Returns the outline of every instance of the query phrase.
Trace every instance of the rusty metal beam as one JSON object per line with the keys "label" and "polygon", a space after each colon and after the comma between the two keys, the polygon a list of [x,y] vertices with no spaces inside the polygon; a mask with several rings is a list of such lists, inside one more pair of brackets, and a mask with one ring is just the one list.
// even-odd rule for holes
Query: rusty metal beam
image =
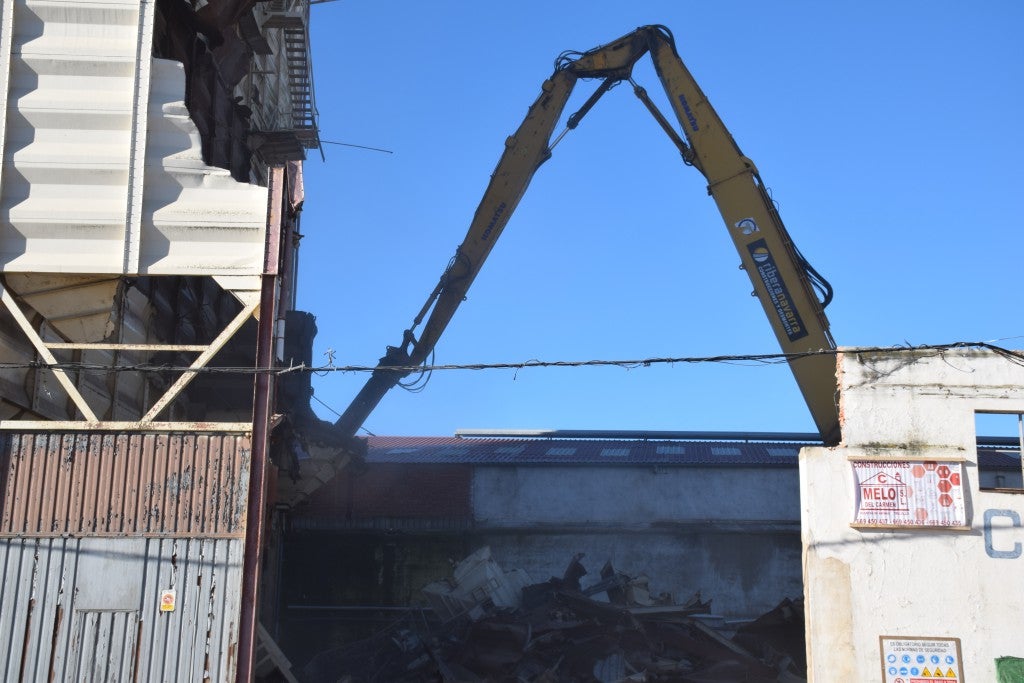
{"label": "rusty metal beam", "polygon": [[[252,681],[255,671],[256,629],[258,625],[258,600],[261,571],[266,501],[266,488],[269,442],[269,426],[271,419],[273,377],[262,372],[255,378],[252,435],[252,451],[243,570],[243,581],[240,611],[238,681]],[[274,308],[276,291],[276,276],[267,275],[264,280],[261,309],[265,314],[261,316],[257,336],[257,365],[273,364],[273,345],[275,322]]]}
{"label": "rusty metal beam", "polygon": [[[239,655],[236,681],[249,683],[255,676],[255,654],[265,515],[267,504],[267,470],[269,462],[269,441],[274,399],[274,377],[267,373],[256,374],[254,385],[252,450],[243,565],[243,580],[239,620]],[[285,176],[283,167],[272,167],[269,175],[268,235],[274,235],[276,240],[267,242],[265,254],[265,272],[262,282],[256,356],[257,367],[270,367],[274,361],[274,346],[280,251],[280,235],[284,216]]]}
{"label": "rusty metal beam", "polygon": [[41,431],[64,432],[91,431],[150,432],[207,432],[248,433],[252,431],[252,424],[247,422],[217,422],[195,421],[160,422],[122,421],[94,421],[90,422],[74,421],[8,420],[0,420],[0,431]]}
{"label": "rusty metal beam", "polygon": [[147,344],[92,343],[51,343],[44,344],[51,349],[90,350],[149,351],[157,352],[166,351],[202,352],[208,349],[207,345],[191,345],[179,344],[175,345]]}

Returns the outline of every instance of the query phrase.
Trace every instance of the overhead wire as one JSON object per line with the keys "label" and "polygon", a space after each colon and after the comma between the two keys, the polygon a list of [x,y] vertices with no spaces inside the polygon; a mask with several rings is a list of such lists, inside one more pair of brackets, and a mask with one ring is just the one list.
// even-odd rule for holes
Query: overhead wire
{"label": "overhead wire", "polygon": [[319,143],[347,147],[391,154],[395,153],[392,150],[364,145],[335,141],[321,139]]}
{"label": "overhead wire", "polygon": [[[329,411],[340,418],[342,414],[334,408],[317,397],[313,394],[310,394],[310,398],[314,400]],[[378,436],[364,426],[360,426],[360,430],[372,437]]]}
{"label": "overhead wire", "polygon": [[431,372],[439,370],[492,370],[538,368],[619,367],[626,369],[643,368],[660,365],[718,363],[767,365],[787,363],[806,357],[827,355],[850,354],[856,355],[886,353],[933,353],[937,355],[947,351],[973,349],[990,351],[1016,364],[1024,366],[1024,352],[1007,349],[989,342],[977,341],[930,345],[911,345],[822,349],[796,353],[728,354],[711,356],[657,357],[613,360],[609,359],[505,362],[456,364],[426,364],[411,366],[392,366],[385,369],[368,365],[338,365],[314,366],[305,364],[267,367],[221,366],[194,367],[144,363],[118,366],[79,362],[46,363],[42,361],[33,361],[0,363],[0,370],[25,369],[59,370],[79,372],[132,372],[153,373],[186,372],[198,374],[264,374],[283,375],[291,373],[308,373],[326,376],[332,373],[355,373],[381,371],[406,372]]}

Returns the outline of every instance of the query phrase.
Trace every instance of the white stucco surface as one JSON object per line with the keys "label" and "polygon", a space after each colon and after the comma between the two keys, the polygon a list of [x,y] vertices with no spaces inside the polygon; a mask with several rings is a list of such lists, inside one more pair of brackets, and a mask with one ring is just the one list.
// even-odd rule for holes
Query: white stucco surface
{"label": "white stucco surface", "polygon": [[[1024,656],[1024,638],[1021,628],[1024,600],[1024,493],[980,491],[975,440],[975,412],[1024,412],[1024,363],[988,351],[960,350],[941,352],[907,351],[859,354],[847,349],[839,358],[843,443],[837,448],[806,448],[801,452],[800,472],[809,680],[825,683],[833,681],[894,681],[898,675],[909,681],[915,678],[883,666],[879,637],[960,638],[964,678],[952,680],[995,681],[995,659],[1002,656]],[[878,458],[895,461],[962,460],[967,529],[916,528],[886,529],[852,527],[858,493],[850,460]]]}

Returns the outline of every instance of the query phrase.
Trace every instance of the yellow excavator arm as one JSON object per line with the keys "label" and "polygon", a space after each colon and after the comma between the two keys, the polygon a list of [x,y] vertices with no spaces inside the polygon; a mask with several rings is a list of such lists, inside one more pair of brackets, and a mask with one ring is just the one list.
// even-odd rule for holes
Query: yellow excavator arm
{"label": "yellow excavator arm", "polygon": [[[461,245],[398,347],[389,347],[369,380],[335,425],[351,438],[387,392],[427,360],[514,211],[539,166],[551,156],[553,134],[578,79],[603,79],[597,90],[567,122],[567,129],[573,129],[603,94],[622,80],[632,82],[635,92],[681,151],[684,162],[698,169],[704,175],[738,253],[784,353],[799,354],[835,349],[824,310],[832,291],[795,248],[754,166],[743,154],[678,55],[671,33],[664,26],[644,26],[610,43],[583,53],[563,53],[520,127],[506,140],[505,148]],[[831,444],[840,440],[833,355],[827,354],[791,358],[790,365],[824,442]],[[645,54],[649,54],[685,138],[681,137],[631,77],[633,65]],[[418,339],[413,331],[426,318]],[[825,301],[820,301],[814,287],[821,288]]]}

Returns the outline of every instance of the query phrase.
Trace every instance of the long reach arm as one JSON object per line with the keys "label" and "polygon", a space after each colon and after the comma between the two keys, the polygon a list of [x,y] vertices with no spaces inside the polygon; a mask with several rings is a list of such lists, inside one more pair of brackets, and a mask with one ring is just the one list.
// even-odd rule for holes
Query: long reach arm
{"label": "long reach arm", "polygon": [[[832,291],[795,248],[752,162],[745,157],[676,52],[673,37],[665,26],[644,26],[610,43],[584,53],[563,53],[520,127],[506,140],[505,148],[463,241],[399,347],[389,347],[369,380],[335,425],[352,438],[385,394],[428,358],[510,218],[539,166],[551,156],[552,135],[578,79],[603,79],[602,83],[579,111],[568,118],[567,128],[573,128],[605,92],[620,81],[631,81],[632,66],[648,52],[686,140],[679,135],[638,85],[633,89],[682,153],[684,162],[697,168],[704,176],[756,293],[785,354],[798,354],[836,349],[824,311]],[[835,359],[830,353],[790,358],[790,366],[825,443],[839,441],[839,420],[835,397]],[[430,314],[417,340],[413,331]],[[819,300],[815,287],[821,291],[825,302]]]}

